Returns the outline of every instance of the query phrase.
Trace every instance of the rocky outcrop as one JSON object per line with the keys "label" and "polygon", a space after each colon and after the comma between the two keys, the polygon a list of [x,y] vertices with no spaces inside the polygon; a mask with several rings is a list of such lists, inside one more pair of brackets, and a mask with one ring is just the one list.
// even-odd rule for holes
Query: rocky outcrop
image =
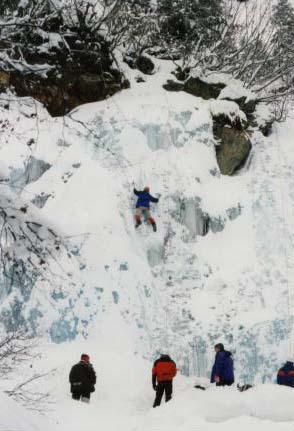
{"label": "rocky outcrop", "polygon": [[167,48],[157,47],[155,48],[150,48],[146,50],[146,53],[149,53],[147,54],[153,56],[156,58],[164,60],[178,61],[182,58],[182,54],[177,51],[179,50],[174,50],[169,47]]}
{"label": "rocky outcrop", "polygon": [[[228,125],[234,129],[241,131],[249,127],[260,130],[265,137],[269,136],[272,131],[272,126],[274,122],[274,118],[270,118],[260,123],[257,117],[257,112],[260,102],[252,93],[252,98],[245,96],[237,97],[222,97],[221,91],[225,88],[227,88],[226,84],[221,83],[209,83],[197,77],[195,78],[190,76],[190,69],[188,68],[182,69],[178,67],[171,73],[176,77],[177,81],[172,80],[168,80],[163,86],[164,89],[171,92],[176,92],[183,91],[206,100],[217,99],[234,103],[238,105],[240,109],[246,116],[246,120],[238,118],[234,121],[234,125],[225,115],[220,114],[218,118],[214,118],[214,125],[221,125],[222,127]],[[247,135],[243,138],[246,142]]]}
{"label": "rocky outcrop", "polygon": [[136,61],[136,66],[138,69],[140,71],[145,74],[150,75],[154,73],[155,68],[154,64],[151,59],[145,56],[139,56]]}
{"label": "rocky outcrop", "polygon": [[224,127],[218,127],[214,129],[214,135],[219,144],[216,147],[216,154],[218,165],[222,174],[225,175],[231,175],[235,173],[238,169],[244,165],[250,153],[252,146],[249,136],[246,132],[232,127],[226,126]]}
{"label": "rocky outcrop", "polygon": [[266,120],[260,121],[258,114],[259,107],[263,104],[256,98],[251,98],[249,99],[245,96],[237,98],[232,98],[226,97],[221,100],[235,102],[239,107],[241,111],[245,113],[247,118],[247,127],[251,127],[252,129],[256,129],[260,130],[263,135],[267,137],[271,134],[272,130],[272,126],[275,120],[271,113]]}
{"label": "rocky outcrop", "polygon": [[184,81],[189,78],[190,72],[190,68],[188,67],[183,69],[179,67],[177,67],[175,71],[171,72],[179,81]]}
{"label": "rocky outcrop", "polygon": [[124,88],[128,88],[130,84],[121,77],[117,78],[112,74],[108,73],[97,74],[93,73],[84,73],[74,76],[65,72],[62,78],[58,79],[52,77],[44,79],[42,76],[33,73],[24,75],[16,71],[6,73],[7,77],[4,85],[0,85],[0,90],[4,91],[10,87],[18,96],[23,97],[29,96],[41,102],[52,116],[62,116],[81,104],[103,100]]}
{"label": "rocky outcrop", "polygon": [[9,86],[9,82],[10,78],[9,73],[8,73],[4,71],[0,71],[0,92],[6,91],[6,90]]}
{"label": "rocky outcrop", "polygon": [[[204,81],[199,78],[189,77],[186,81],[182,83],[171,80],[169,80],[162,86],[168,91],[184,91],[197,97],[203,98],[204,100],[215,99],[218,97],[221,91],[226,85],[220,83],[218,84],[214,84],[208,83]],[[184,79],[185,73],[181,75],[178,71],[176,76]]]}
{"label": "rocky outcrop", "polygon": [[151,59],[149,57],[141,55],[137,57],[135,53],[130,53],[124,57],[124,61],[127,63],[129,67],[133,69],[137,69],[144,74],[151,75],[153,74],[155,70],[155,66]]}
{"label": "rocky outcrop", "polygon": [[[240,167],[244,165],[250,153],[252,146],[248,133],[246,131],[250,124],[248,118],[250,113],[254,111],[256,107],[256,101],[254,100],[247,102],[245,97],[237,101],[239,102],[228,100],[216,100],[211,103],[211,113],[213,120],[213,127],[214,137],[217,143],[216,148],[216,155],[219,168],[221,173],[225,175],[233,175]],[[169,91],[184,91],[206,100],[215,99],[220,95],[222,89],[225,87],[224,84],[213,84],[207,83],[198,78],[191,77],[184,82],[170,80],[162,87]],[[239,108],[241,106],[248,111],[245,112]]]}
{"label": "rocky outcrop", "polygon": [[216,143],[216,155],[219,168],[221,173],[225,175],[232,175],[245,163],[250,153],[252,147],[248,133],[246,130],[249,127],[248,118],[235,102],[229,101],[217,100],[210,103],[213,122],[213,132]]}
{"label": "rocky outcrop", "polygon": [[248,120],[246,115],[239,107],[235,102],[223,100],[217,100],[210,103],[210,111],[213,119],[214,131],[215,132],[220,128],[227,126],[232,127],[238,130],[246,130],[249,126]]}
{"label": "rocky outcrop", "polygon": [[257,105],[258,101],[257,99],[251,99],[247,100],[246,96],[235,99],[227,98],[223,99],[226,100],[231,101],[237,103],[240,108],[246,115],[250,115],[254,113]]}
{"label": "rocky outcrop", "polygon": [[[252,123],[252,118],[258,102],[254,99],[248,101],[246,97],[241,97],[235,100],[229,99],[211,101],[211,113],[213,121],[213,131],[216,144],[216,156],[220,172],[224,175],[233,175],[238,169],[244,165],[250,153],[252,146],[249,135],[246,130]],[[225,84],[219,83],[208,83],[198,78],[191,77],[182,82],[190,71],[183,72],[177,69],[174,73],[178,81],[169,80],[162,87],[168,91],[184,91],[195,96],[203,98],[204,100],[217,99],[220,95],[221,91],[225,88]],[[203,231],[207,228],[202,227]]]}
{"label": "rocky outcrop", "polygon": [[166,84],[163,85],[163,88],[168,91],[175,92],[184,91],[184,84],[171,80],[168,80]]}
{"label": "rocky outcrop", "polygon": [[117,92],[121,90],[122,86],[113,76],[107,73],[106,74],[98,75],[91,73],[85,73],[80,76],[76,81],[73,87],[75,96],[79,98],[82,101],[87,101],[91,102],[96,101],[98,96],[100,101],[109,96],[111,96]]}
{"label": "rocky outcrop", "polygon": [[203,98],[204,100],[215,99],[218,97],[221,91],[225,86],[225,85],[220,83],[218,84],[211,84],[204,81],[199,78],[195,78],[191,77],[184,83],[184,91],[195,96]]}
{"label": "rocky outcrop", "polygon": [[248,123],[239,117],[237,115],[232,121],[225,113],[214,116],[213,117],[214,127],[214,131],[215,133],[218,129],[223,128],[229,126],[241,131],[247,128],[248,127]]}
{"label": "rocky outcrop", "polygon": [[[36,33],[31,35],[30,42],[30,49],[22,49],[23,60],[27,67],[15,68],[7,64],[6,70],[0,70],[0,92],[5,91],[9,88],[21,97],[31,97],[43,103],[52,116],[64,115],[81,104],[103,100],[121,90],[130,86],[120,71],[113,67],[113,61],[109,46],[106,41],[102,39],[98,41],[87,40],[83,41],[80,36],[71,32],[64,36],[64,43],[60,42],[46,49],[41,49],[42,45],[47,42],[43,33]],[[11,48],[15,44],[10,40]]]}

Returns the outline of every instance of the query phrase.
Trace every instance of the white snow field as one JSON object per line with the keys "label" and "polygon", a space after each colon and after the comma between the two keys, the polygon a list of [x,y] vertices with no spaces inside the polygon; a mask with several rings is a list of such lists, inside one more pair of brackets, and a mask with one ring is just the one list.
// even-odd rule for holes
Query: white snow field
{"label": "white snow field", "polygon": [[[246,165],[236,176],[228,177],[219,174],[212,131],[212,113],[223,112],[238,116],[239,108],[232,102],[203,100],[184,93],[169,93],[162,88],[175,65],[156,60],[156,74],[144,77],[145,83],[137,83],[135,79],[140,72],[126,69],[132,87],[102,102],[82,106],[63,118],[51,118],[40,104],[27,98],[22,99],[9,96],[0,103],[1,122],[4,131],[0,144],[0,179],[9,179],[9,183],[0,182],[1,192],[18,205],[27,204],[27,218],[50,227],[64,238],[69,252],[61,252],[51,263],[46,276],[40,274],[24,293],[15,287],[3,292],[0,310],[3,322],[9,330],[24,323],[31,329],[44,335],[38,359],[16,371],[14,385],[33,371],[44,372],[55,369],[53,374],[36,383],[38,389],[49,391],[51,397],[43,417],[14,406],[5,394],[1,395],[0,431],[50,430],[55,431],[93,430],[204,431],[214,429],[294,430],[294,391],[273,385],[278,367],[293,353],[291,317],[294,313],[293,258],[294,120],[274,126],[274,133],[267,139],[257,132],[252,136],[253,150]],[[236,388],[221,389],[211,388],[205,392],[194,389],[195,378],[208,379],[213,359],[213,344],[221,342],[234,353],[236,382],[256,384],[256,388],[240,394]],[[151,364],[159,352],[168,352],[177,362],[179,374],[175,382],[175,397],[169,404],[152,410]],[[68,373],[82,352],[89,353],[98,375],[97,389],[89,406],[70,400]],[[135,231],[133,218],[135,201],[132,191],[134,185],[139,189],[148,185],[155,196],[161,194],[159,203],[151,208],[159,228],[156,234],[146,224]],[[232,80],[225,94],[240,94],[244,89]],[[0,390],[7,390],[11,382],[1,381]]]}
{"label": "white snow field", "polygon": [[[100,429],[111,431],[120,430],[141,431],[179,431],[202,430],[209,431],[217,429],[225,430],[246,429],[250,426],[252,430],[293,430],[294,414],[293,408],[294,394],[293,389],[270,384],[259,385],[243,393],[238,392],[236,387],[224,388],[216,388],[213,384],[205,391],[193,388],[195,382],[207,385],[205,381],[178,375],[174,381],[174,397],[170,402],[155,409],[152,408],[154,393],[151,386],[151,363],[133,355],[133,341],[126,336],[126,328],[114,326],[118,317],[112,314],[105,322],[106,328],[102,324],[101,331],[87,341],[72,342],[43,350],[41,360],[33,366],[39,371],[39,366],[58,367],[58,373],[42,383],[51,393],[51,401],[46,410],[45,417],[36,413],[32,414],[1,395],[1,409],[0,430],[7,431],[78,431],[82,429],[89,431]],[[95,393],[92,394],[90,405],[71,400],[67,382],[69,369],[79,356],[80,350],[90,346],[98,380]],[[110,337],[102,336],[107,331]]]}

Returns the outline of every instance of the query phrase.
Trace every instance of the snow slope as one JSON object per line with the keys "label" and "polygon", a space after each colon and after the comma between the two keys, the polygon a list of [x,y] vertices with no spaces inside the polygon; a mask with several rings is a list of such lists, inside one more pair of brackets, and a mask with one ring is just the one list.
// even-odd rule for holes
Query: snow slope
{"label": "snow slope", "polygon": [[[95,336],[91,336],[87,341],[81,339],[74,342],[44,348],[41,359],[34,364],[35,371],[43,370],[43,366],[58,367],[58,373],[46,380],[46,389],[51,392],[53,402],[47,406],[45,418],[35,414],[31,426],[32,416],[19,410],[22,421],[18,428],[10,401],[1,396],[1,407],[5,405],[5,422],[1,413],[0,428],[6,431],[29,431],[34,430],[71,431],[104,429],[108,431],[121,430],[139,431],[156,430],[163,431],[167,430],[178,431],[199,430],[212,431],[216,429],[233,430],[237,428],[246,430],[249,426],[254,430],[292,431],[294,418],[293,408],[294,394],[292,389],[268,384],[259,386],[242,393],[238,392],[236,387],[224,388],[211,387],[205,391],[192,388],[196,382],[206,384],[205,379],[199,381],[179,375],[174,379],[174,396],[172,401],[156,409],[152,409],[154,394],[151,384],[151,363],[133,354],[133,340],[127,334],[126,327],[113,325],[120,320],[115,312],[107,318]],[[92,396],[90,406],[71,400],[67,380],[69,370],[81,350],[85,350],[91,345],[91,352],[98,379],[95,392]]]}
{"label": "snow slope", "polygon": [[0,424],[0,431],[37,431],[41,430],[48,431],[50,430],[50,423],[44,418],[31,412],[29,412],[24,408],[14,401],[10,399],[7,395],[0,392],[1,413]]}
{"label": "snow slope", "polygon": [[[254,133],[252,156],[240,174],[233,177],[221,176],[217,167],[212,130],[211,112],[219,111],[221,102],[213,103],[182,93],[169,93],[162,89],[174,65],[158,60],[155,75],[144,77],[145,83],[136,83],[137,71],[126,70],[132,83],[131,88],[103,102],[82,106],[64,118],[51,118],[39,104],[28,99],[15,99],[11,96],[1,103],[1,119],[5,133],[0,141],[1,177],[10,179],[10,185],[0,183],[3,191],[8,190],[28,205],[28,211],[65,238],[69,253],[60,253],[47,277],[39,277],[27,296],[22,296],[15,286],[2,297],[1,308],[8,329],[26,323],[44,333],[55,344],[44,351],[39,367],[58,367],[56,378],[45,384],[52,385],[52,397],[59,400],[54,414],[63,428],[79,422],[72,412],[72,404],[67,398],[67,372],[84,348],[102,371],[101,392],[86,412],[92,411],[88,429],[97,422],[96,408],[103,404],[104,424],[111,414],[113,404],[122,412],[117,421],[142,421],[139,429],[156,428],[159,413],[148,411],[153,398],[148,388],[150,362],[159,351],[169,352],[175,359],[182,374],[207,378],[212,364],[214,343],[221,341],[234,352],[237,380],[241,382],[273,382],[279,365],[292,351],[289,320],[294,308],[292,295],[293,193],[293,152],[291,138],[294,126],[293,119],[276,127],[270,139]],[[173,412],[172,404],[162,409],[166,418],[164,425],[186,429],[192,425],[183,418],[193,414],[193,396],[197,406],[204,398],[207,411],[212,402],[218,405],[215,414],[235,426],[243,415],[254,416],[252,404],[241,403],[240,410],[236,393],[228,391],[227,403],[235,402],[238,419],[233,419],[221,403],[221,392],[210,392],[212,397],[189,389],[190,381],[179,377],[179,410]],[[148,184],[155,195],[161,195],[159,204],[151,209],[159,225],[156,235],[145,224],[136,232],[133,225],[134,187],[141,188]],[[276,397],[276,390],[283,398],[285,389],[265,387],[252,392],[258,399]],[[276,416],[257,415],[272,420],[293,420],[289,412],[281,413],[282,401]],[[213,421],[213,414],[206,417],[199,409],[194,420]],[[25,176],[28,160],[31,164],[31,178]],[[110,365],[119,360],[121,364],[115,371]],[[244,416],[244,425],[254,423],[252,419]],[[44,162],[52,166],[44,171]],[[139,420],[136,413],[143,410]],[[240,394],[244,401],[248,394]],[[118,426],[114,418],[112,427]]]}

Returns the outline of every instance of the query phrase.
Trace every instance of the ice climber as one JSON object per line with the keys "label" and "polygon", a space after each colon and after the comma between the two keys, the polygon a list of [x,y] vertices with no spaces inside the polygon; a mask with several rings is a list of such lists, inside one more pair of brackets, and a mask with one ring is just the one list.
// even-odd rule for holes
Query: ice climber
{"label": "ice climber", "polygon": [[159,199],[154,197],[150,195],[150,188],[146,186],[147,187],[144,187],[143,191],[139,191],[134,188],[134,193],[138,198],[136,205],[136,210],[135,219],[136,223],[135,227],[138,228],[142,223],[141,218],[143,214],[143,218],[144,216],[145,221],[151,224],[153,228],[153,231],[156,232],[157,228],[155,221],[151,216],[150,213],[150,202],[157,203],[158,203]]}
{"label": "ice climber", "polygon": [[233,360],[230,352],[226,351],[222,343],[217,343],[214,348],[216,353],[215,360],[212,370],[211,377],[211,383],[216,383],[216,386],[231,386],[234,382],[234,371]]}
{"label": "ice climber", "polygon": [[152,384],[153,388],[156,392],[156,395],[153,407],[159,406],[164,393],[165,393],[165,401],[168,402],[172,397],[172,383],[173,379],[176,375],[177,371],[175,362],[168,355],[162,354],[154,363],[152,371]]}
{"label": "ice climber", "polygon": [[294,365],[293,361],[287,361],[283,366],[283,367],[279,369],[277,376],[277,382],[279,385],[283,385],[291,387],[294,387]]}
{"label": "ice climber", "polygon": [[96,378],[96,374],[92,365],[90,362],[90,357],[86,354],[82,354],[80,362],[74,365],[71,370],[69,376],[69,380],[71,387],[72,398],[76,400],[80,400],[84,402],[89,403],[90,399],[90,394],[95,391]]}

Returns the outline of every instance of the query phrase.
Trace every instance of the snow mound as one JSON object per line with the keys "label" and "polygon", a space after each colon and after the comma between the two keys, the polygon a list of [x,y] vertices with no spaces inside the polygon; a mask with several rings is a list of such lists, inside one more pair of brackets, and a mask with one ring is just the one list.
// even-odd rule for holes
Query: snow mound
{"label": "snow mound", "polygon": [[0,420],[0,431],[52,431],[52,424],[43,417],[39,415],[35,412],[33,413],[28,411],[17,403],[11,399],[5,394],[0,392],[1,415]]}
{"label": "snow mound", "polygon": [[215,117],[222,115],[226,116],[230,119],[232,123],[238,118],[242,121],[242,119],[245,123],[247,120],[246,114],[243,112],[235,102],[223,100],[216,100],[210,102],[210,108],[211,114]]}

